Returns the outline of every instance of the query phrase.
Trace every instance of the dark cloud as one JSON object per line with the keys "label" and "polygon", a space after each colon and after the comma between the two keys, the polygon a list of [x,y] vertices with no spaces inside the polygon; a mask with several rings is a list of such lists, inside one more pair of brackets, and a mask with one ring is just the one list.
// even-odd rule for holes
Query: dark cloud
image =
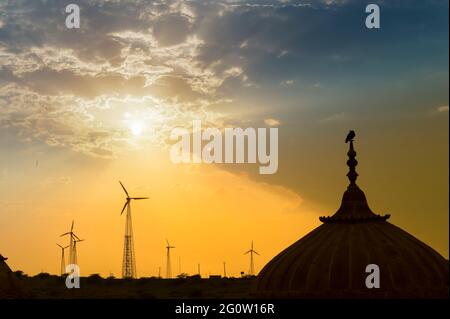
{"label": "dark cloud", "polygon": [[[129,96],[138,99],[149,96],[182,104],[179,108],[195,110],[209,105],[211,109],[233,112],[245,107],[247,113],[259,122],[268,117],[285,118],[276,115],[285,107],[294,113],[303,108],[315,109],[305,117],[319,121],[357,109],[355,100],[359,103],[376,88],[384,88],[392,83],[400,83],[398,92],[407,92],[404,88],[414,79],[444,72],[448,69],[448,1],[422,0],[373,1],[381,6],[381,30],[368,30],[365,26],[365,3],[355,0],[276,1],[272,0],[238,1],[106,1],[94,0],[78,2],[81,9],[81,30],[64,28],[65,6],[72,1],[19,1],[0,2],[0,88],[11,84],[45,97],[72,96],[72,104],[78,96],[94,102],[97,97],[111,95],[122,98]],[[448,94],[435,84],[435,95],[440,104],[448,104]],[[429,80],[430,83],[448,83],[448,72],[447,79]],[[287,120],[297,118],[289,113],[284,113]],[[8,112],[8,104],[4,102],[2,112]],[[62,132],[57,125],[49,125],[57,132]],[[234,103],[216,103],[233,99]],[[383,103],[385,109],[394,103]],[[295,85],[280,85],[280,83],[295,83]],[[377,110],[375,101],[370,107]],[[73,125],[61,120],[62,125]],[[8,97],[0,96],[6,102]]]}
{"label": "dark cloud", "polygon": [[[272,85],[293,76],[330,82],[347,77],[361,76],[379,74],[383,71],[383,76],[392,76],[402,70],[420,65],[432,67],[445,61],[448,55],[447,42],[442,40],[446,37],[448,20],[448,1],[398,1],[380,2],[382,27],[378,30],[370,30],[365,27],[365,3],[358,1],[322,1],[309,6],[250,6],[241,4],[222,14],[211,13],[198,24],[199,36],[206,41],[199,58],[204,64],[211,64],[220,59],[224,65],[235,62],[241,64],[252,80]],[[431,53],[435,58],[429,59]]]}
{"label": "dark cloud", "polygon": [[[0,8],[3,25],[0,29],[0,42],[5,49],[14,52],[25,52],[31,47],[48,46],[73,49],[77,57],[87,62],[106,62],[118,67],[126,57],[121,53],[129,44],[114,37],[114,33],[129,31],[153,37],[161,47],[177,45],[185,41],[188,36],[197,35],[203,42],[194,61],[190,61],[220,74],[231,67],[239,66],[253,82],[270,84],[279,83],[291,77],[333,82],[347,75],[353,76],[380,72],[380,66],[388,66],[385,76],[420,63],[425,67],[443,62],[448,54],[447,43],[440,41],[446,33],[448,21],[448,1],[378,1],[381,7],[382,27],[379,31],[365,29],[365,3],[358,1],[215,1],[211,2],[197,1],[129,1],[125,4],[118,1],[80,1],[82,21],[80,30],[69,30],[64,27],[64,8],[70,1],[12,1],[3,3]],[[152,51],[147,45],[134,43],[130,50],[142,50],[142,55],[153,56]],[[423,58],[433,54],[433,59]]]}
{"label": "dark cloud", "polygon": [[169,46],[178,44],[185,41],[186,37],[190,34],[191,30],[190,29],[191,26],[189,20],[185,17],[181,15],[176,15],[172,14],[170,15],[165,15],[156,19],[152,25],[153,34],[158,42],[162,46]]}

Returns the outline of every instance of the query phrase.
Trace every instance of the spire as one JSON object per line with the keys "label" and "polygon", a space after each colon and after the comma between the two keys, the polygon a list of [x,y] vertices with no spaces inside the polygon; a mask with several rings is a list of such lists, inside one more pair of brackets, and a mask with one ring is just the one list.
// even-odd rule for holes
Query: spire
{"label": "spire", "polygon": [[340,222],[350,223],[358,222],[379,220],[384,221],[388,219],[390,215],[381,216],[373,213],[369,207],[364,192],[357,186],[356,181],[358,174],[356,171],[356,167],[358,163],[356,159],[356,153],[354,149],[353,141],[356,133],[352,130],[348,134],[345,142],[350,143],[349,146],[347,165],[349,169],[347,176],[350,182],[343,196],[341,205],[337,212],[332,216],[327,217],[323,216],[319,218],[323,223]]}
{"label": "spire", "polygon": [[349,158],[347,161],[347,166],[349,167],[349,171],[347,174],[347,176],[350,182],[350,185],[356,185],[356,180],[358,176],[358,174],[356,171],[356,167],[358,163],[356,159],[356,153],[353,146],[353,140],[350,140],[350,146],[349,150],[347,154]]}

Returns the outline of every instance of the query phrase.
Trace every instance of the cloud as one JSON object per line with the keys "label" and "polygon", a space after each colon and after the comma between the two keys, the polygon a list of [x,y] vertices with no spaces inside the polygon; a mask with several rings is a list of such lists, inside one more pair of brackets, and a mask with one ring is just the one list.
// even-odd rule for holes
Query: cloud
{"label": "cloud", "polygon": [[[244,1],[132,1],[128,2],[95,0],[81,2],[81,29],[67,29],[64,24],[64,1],[0,1],[0,129],[12,131],[21,142],[41,141],[49,145],[64,147],[98,157],[114,157],[122,148],[138,146],[142,141],[133,140],[120,114],[134,111],[144,117],[152,117],[153,136],[145,141],[164,144],[164,134],[174,125],[190,123],[191,117],[202,118],[220,127],[225,115],[217,111],[224,100],[239,105],[239,96],[262,95],[271,87],[291,86],[297,83],[321,83],[326,88],[354,77],[362,80],[368,75],[376,75],[383,70],[383,78],[394,76],[397,69],[417,66],[427,68],[425,64],[445,58],[446,44],[439,40],[441,34],[447,35],[441,25],[447,19],[430,14],[420,14],[418,20],[408,19],[396,5],[388,3],[384,5],[394,20],[384,20],[390,35],[369,33],[354,21],[361,21],[361,8],[356,1],[277,1],[266,0]],[[418,1],[412,1],[407,5],[412,14],[428,10],[439,10],[449,4],[435,4],[431,7]],[[426,60],[419,54],[424,46],[431,52],[444,52],[436,58]],[[267,112],[259,104],[246,101],[251,114]],[[399,41],[397,47],[386,50],[394,38]],[[343,115],[336,114],[323,121],[335,120]]]}
{"label": "cloud", "polygon": [[264,120],[264,123],[269,126],[276,126],[280,125],[280,121],[276,119],[272,118],[269,118]]}
{"label": "cloud", "polygon": [[152,32],[154,36],[158,43],[162,46],[170,46],[178,44],[184,42],[190,33],[191,24],[188,18],[182,15],[178,14],[171,14],[158,17],[154,22],[152,28]]}
{"label": "cloud", "polygon": [[281,58],[287,55],[289,52],[288,50],[282,50],[277,56],[277,58]]}
{"label": "cloud", "polygon": [[61,177],[56,177],[48,178],[44,179],[40,184],[41,187],[59,187],[69,185],[73,183],[73,181],[71,177],[69,176],[59,176]]}
{"label": "cloud", "polygon": [[325,123],[336,122],[340,122],[346,119],[347,117],[345,113],[346,112],[339,112],[341,113],[336,113],[329,116],[321,119],[320,122]]}
{"label": "cloud", "polygon": [[445,106],[441,106],[437,108],[437,111],[440,113],[444,113],[449,111],[449,106],[447,105],[443,105]]}
{"label": "cloud", "polygon": [[249,43],[249,42],[250,41],[246,40],[242,42],[239,46],[240,49],[243,49],[248,47]]}
{"label": "cloud", "polygon": [[60,182],[61,183],[65,185],[72,184],[72,178],[69,176],[61,176],[59,180]]}
{"label": "cloud", "polygon": [[[204,106],[200,105],[196,108],[182,103],[168,103],[150,96],[136,98],[117,96],[101,96],[94,99],[75,97],[71,95],[48,95],[34,92],[28,88],[23,88],[15,84],[11,84],[0,88],[0,94],[3,98],[0,102],[0,130],[7,130],[16,135],[19,141],[26,143],[40,141],[50,146],[68,148],[94,157],[111,158],[123,153],[130,149],[138,149],[150,143],[164,145],[171,128],[188,123],[190,119],[197,118],[216,125],[220,125],[219,119],[204,111]],[[130,114],[131,119],[142,121],[149,130],[144,132],[143,136],[138,140],[133,136],[130,121],[124,119],[124,114]]]}
{"label": "cloud", "polygon": [[290,86],[294,85],[295,81],[293,80],[285,80],[279,83],[281,84],[279,85],[284,86]]}

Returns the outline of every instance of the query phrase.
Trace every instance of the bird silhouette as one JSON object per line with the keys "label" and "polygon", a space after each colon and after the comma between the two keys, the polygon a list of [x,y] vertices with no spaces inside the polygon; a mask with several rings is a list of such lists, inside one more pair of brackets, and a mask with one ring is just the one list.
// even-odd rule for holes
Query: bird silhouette
{"label": "bird silhouette", "polygon": [[353,140],[355,137],[355,132],[352,130],[350,130],[346,138],[345,143],[349,143],[348,142]]}

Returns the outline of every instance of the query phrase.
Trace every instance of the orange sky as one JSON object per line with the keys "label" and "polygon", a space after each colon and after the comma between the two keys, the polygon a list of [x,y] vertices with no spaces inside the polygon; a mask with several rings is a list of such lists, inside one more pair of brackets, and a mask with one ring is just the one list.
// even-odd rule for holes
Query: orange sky
{"label": "orange sky", "polygon": [[[334,177],[341,188],[328,195],[333,198],[334,204],[326,205],[306,200],[289,188],[255,180],[246,173],[235,173],[224,170],[225,166],[201,164],[171,164],[167,149],[151,147],[140,151],[132,151],[116,160],[100,160],[92,161],[76,154],[71,158],[56,154],[43,154],[36,168],[34,157],[22,160],[29,165],[10,179],[11,188],[2,190],[9,200],[3,200],[4,212],[1,217],[2,230],[0,234],[2,253],[10,258],[9,266],[33,274],[44,271],[57,274],[59,270],[59,249],[55,243],[65,244],[67,240],[58,237],[69,229],[71,221],[75,219],[75,233],[86,241],[78,244],[78,258],[82,274],[100,273],[103,277],[112,273],[120,277],[122,257],[125,215],[119,216],[125,197],[117,180],[122,180],[132,196],[150,196],[150,200],[133,202],[132,208],[138,276],[157,276],[159,267],[165,275],[166,260],[165,241],[166,237],[177,248],[172,251],[172,264],[173,274],[179,274],[179,258],[181,258],[181,272],[197,273],[197,264],[201,263],[202,275],[221,274],[224,260],[227,264],[228,275],[239,276],[241,271],[248,272],[250,259],[242,254],[249,248],[252,239],[255,243],[255,248],[261,255],[256,257],[255,263],[257,271],[280,251],[320,224],[318,216],[332,214],[338,207],[346,182],[344,165],[328,179],[323,178],[324,192]],[[382,202],[394,203],[391,196],[373,193],[377,188],[369,187],[368,200],[375,212],[382,213],[378,208]],[[362,162],[360,171],[363,190],[370,172],[364,172],[366,156],[362,153],[358,159]],[[403,226],[414,225],[404,221],[401,214],[394,214],[392,221]],[[342,142],[342,163],[345,159],[346,145]],[[445,245],[436,248],[445,254]]]}
{"label": "orange sky", "polygon": [[[31,274],[44,270],[56,274],[59,270],[59,251],[56,242],[66,243],[57,236],[66,231],[70,225],[71,220],[75,218],[75,233],[86,241],[78,245],[80,267],[83,274],[98,273],[106,276],[111,272],[120,276],[125,218],[119,214],[125,199],[117,179],[122,179],[131,194],[138,196],[151,196],[150,200],[133,203],[132,208],[138,276],[156,276],[161,265],[164,275],[166,266],[165,243],[166,238],[177,248],[172,251],[173,273],[178,273],[180,256],[183,272],[196,273],[198,262],[202,265],[203,274],[222,274],[223,261],[227,262],[228,274],[238,276],[241,271],[248,271],[250,259],[242,254],[249,249],[250,241],[254,240],[256,250],[262,255],[257,257],[255,263],[258,270],[281,249],[319,224],[315,210],[304,206],[302,199],[294,192],[286,188],[253,181],[245,174],[234,174],[210,165],[175,165],[156,152],[131,153],[128,158],[93,167],[84,167],[65,181],[47,174],[51,171],[59,171],[58,164],[41,160],[38,169],[31,165],[26,173],[29,183],[9,199],[8,210],[8,228],[2,231],[1,236],[10,240],[3,242],[2,252],[11,258],[10,265],[16,269],[20,268]],[[29,194],[25,200],[20,199],[21,194]],[[32,212],[24,208],[32,206]]]}

